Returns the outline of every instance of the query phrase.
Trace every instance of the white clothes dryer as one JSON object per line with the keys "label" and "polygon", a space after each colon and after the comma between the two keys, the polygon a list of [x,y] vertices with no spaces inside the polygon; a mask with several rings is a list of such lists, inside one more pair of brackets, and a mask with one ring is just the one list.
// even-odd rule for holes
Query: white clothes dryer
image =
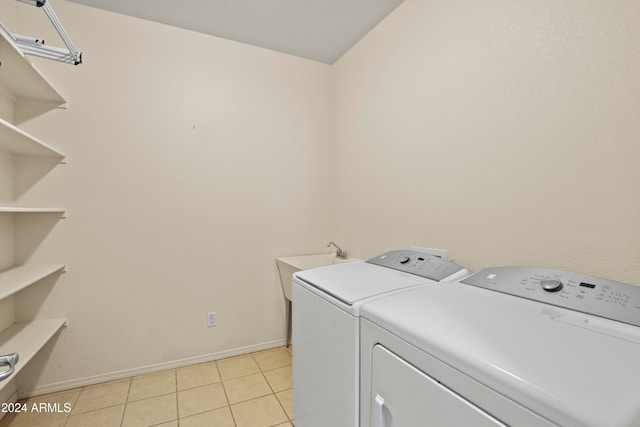
{"label": "white clothes dryer", "polygon": [[468,271],[449,261],[417,251],[401,250],[386,253],[365,262],[355,262],[322,267],[298,272],[294,274],[292,285],[293,307],[292,317],[294,416],[295,427],[359,427],[359,390],[360,310],[364,304],[375,299],[421,285],[435,285],[440,281],[457,279],[468,275]]}
{"label": "white clothes dryer", "polygon": [[482,270],[456,283],[408,290],[367,304],[362,311],[361,350],[361,427],[413,427],[423,425],[438,427],[480,426],[547,427],[639,427],[640,420],[640,287],[590,276],[549,269],[521,267],[496,267]]}

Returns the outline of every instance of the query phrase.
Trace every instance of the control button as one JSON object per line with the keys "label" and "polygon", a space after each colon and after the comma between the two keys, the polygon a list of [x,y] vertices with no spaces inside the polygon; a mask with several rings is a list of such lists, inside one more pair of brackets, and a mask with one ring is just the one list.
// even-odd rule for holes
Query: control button
{"label": "control button", "polygon": [[405,264],[409,262],[411,258],[409,256],[405,256],[401,258],[399,262],[402,264]]}
{"label": "control button", "polygon": [[559,279],[551,277],[545,277],[540,280],[540,284],[543,289],[548,292],[556,292],[562,289],[563,285],[561,281]]}

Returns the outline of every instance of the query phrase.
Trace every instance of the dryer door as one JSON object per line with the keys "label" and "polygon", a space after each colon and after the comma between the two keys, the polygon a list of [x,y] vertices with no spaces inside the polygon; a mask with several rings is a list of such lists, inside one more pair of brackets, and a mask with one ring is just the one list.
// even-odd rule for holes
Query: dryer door
{"label": "dryer door", "polygon": [[463,426],[488,427],[507,426],[435,380],[406,362],[380,345],[375,345],[372,355],[372,378],[371,427],[414,427],[419,426],[442,427],[458,427]]}

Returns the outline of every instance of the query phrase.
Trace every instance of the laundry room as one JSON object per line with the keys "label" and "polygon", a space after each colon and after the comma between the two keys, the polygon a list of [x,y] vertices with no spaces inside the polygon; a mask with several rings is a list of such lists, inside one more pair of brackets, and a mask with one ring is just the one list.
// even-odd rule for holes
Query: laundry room
{"label": "laundry room", "polygon": [[[331,240],[355,258],[368,259],[389,250],[417,246],[447,249],[449,258],[473,272],[487,266],[544,266],[640,285],[640,78],[640,3],[587,1],[482,2],[433,0],[375,1],[386,13],[337,57],[309,58],[305,52],[286,53],[257,41],[239,41],[188,28],[188,22],[162,23],[161,13],[150,5],[144,18],[108,10],[107,2],[84,0],[49,1],[73,44],[82,52],[82,64],[75,65],[30,55],[25,56],[63,99],[52,109],[29,99],[17,100],[3,75],[9,42],[0,46],[0,112],[4,128],[26,133],[54,150],[54,160],[17,155],[0,141],[0,272],[28,265],[63,265],[46,278],[6,295],[0,275],[0,330],[31,320],[62,318],[64,323],[0,393],[1,402],[67,391],[274,349],[287,351],[287,309],[275,258],[286,256],[326,253]],[[0,3],[0,23],[14,33],[41,38],[55,46],[65,46],[46,13],[25,1],[5,0]],[[273,1],[294,19],[318,2]],[[194,1],[180,6],[180,18],[203,13]],[[265,426],[291,425],[293,417],[282,400],[285,417]],[[278,31],[265,19],[243,24]],[[286,37],[295,39],[311,29],[299,26]],[[224,15],[228,2],[216,0],[216,12]],[[42,426],[56,417],[40,414]],[[163,421],[179,425],[177,414]]]}

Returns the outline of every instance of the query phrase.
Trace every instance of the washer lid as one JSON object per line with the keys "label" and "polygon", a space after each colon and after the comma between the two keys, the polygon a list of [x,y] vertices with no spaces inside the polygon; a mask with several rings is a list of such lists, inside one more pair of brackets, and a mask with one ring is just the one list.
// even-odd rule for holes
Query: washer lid
{"label": "washer lid", "polygon": [[[368,303],[362,308],[362,316],[467,375],[559,425],[566,427],[640,427],[640,395],[637,388],[640,381],[640,328],[610,320],[459,283],[445,283],[440,285],[416,288]],[[465,390],[455,390],[472,401],[474,396],[465,396]]]}
{"label": "washer lid", "polygon": [[351,306],[362,300],[386,293],[395,291],[403,288],[436,282],[432,280],[364,262],[352,262],[327,266],[301,271],[294,274],[294,280],[308,284],[308,288],[317,293],[322,293],[338,300],[346,305]]}

